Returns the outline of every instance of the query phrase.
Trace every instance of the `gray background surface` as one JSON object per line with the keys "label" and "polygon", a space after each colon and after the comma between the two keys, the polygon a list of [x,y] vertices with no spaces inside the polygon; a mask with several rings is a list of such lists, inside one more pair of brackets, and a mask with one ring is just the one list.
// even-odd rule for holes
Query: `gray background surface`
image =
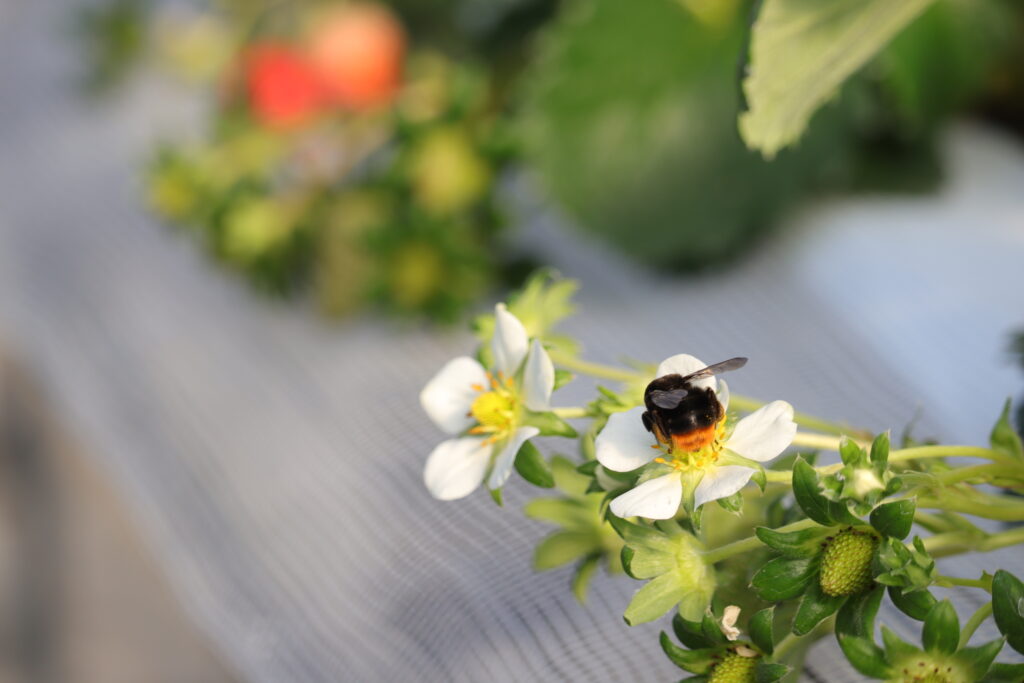
{"label": "gray background surface", "polygon": [[[518,513],[530,490],[515,482],[500,510],[483,493],[447,505],[430,499],[421,482],[423,459],[441,436],[417,408],[418,389],[446,359],[470,349],[470,336],[364,319],[334,328],[307,311],[263,302],[209,262],[187,239],[160,226],[140,205],[140,165],[158,137],[196,133],[202,104],[153,79],[140,79],[113,100],[89,104],[76,99],[71,80],[78,56],[63,35],[67,3],[0,2],[0,341],[40,375],[76,434],[139,518],[150,544],[188,613],[244,678],[253,681],[404,681],[675,680],[679,674],[657,647],[658,623],[628,629],[620,615],[639,583],[598,577],[586,609],[569,596],[567,570],[535,575],[530,568],[531,548],[547,530]],[[643,273],[597,246],[582,246],[551,214],[523,205],[521,243],[584,283],[580,315],[565,326],[584,340],[589,358],[609,362],[626,356],[654,361],[683,350],[709,360],[749,354],[752,363],[730,383],[737,393],[788,400],[800,409],[878,429],[902,426],[918,414],[917,433],[968,443],[983,440],[1002,400],[1022,387],[1004,352],[1007,332],[1024,321],[1024,151],[994,133],[963,126],[948,136],[952,179],[939,197],[846,200],[808,208],[791,218],[787,236],[728,272],[693,281],[672,281]],[[857,680],[827,641],[813,651],[808,676],[836,683]],[[555,395],[565,406],[588,397],[588,385],[581,380]],[[1019,551],[1004,551],[997,560],[1009,568],[1024,568]],[[966,560],[956,572],[978,574]],[[910,634],[896,615],[885,618]]]}

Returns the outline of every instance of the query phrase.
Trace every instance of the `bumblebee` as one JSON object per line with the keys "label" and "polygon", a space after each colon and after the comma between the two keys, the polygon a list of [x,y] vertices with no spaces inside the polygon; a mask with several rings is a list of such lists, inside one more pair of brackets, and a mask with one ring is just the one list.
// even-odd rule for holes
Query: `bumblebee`
{"label": "bumblebee", "polygon": [[688,375],[670,374],[654,379],[646,388],[644,394],[645,411],[642,415],[644,427],[655,435],[659,443],[665,446],[670,453],[675,451],[690,452],[697,451],[714,441],[718,423],[725,415],[725,410],[713,389],[694,386],[694,381],[741,368],[748,362],[746,357],[736,357],[704,368]]}

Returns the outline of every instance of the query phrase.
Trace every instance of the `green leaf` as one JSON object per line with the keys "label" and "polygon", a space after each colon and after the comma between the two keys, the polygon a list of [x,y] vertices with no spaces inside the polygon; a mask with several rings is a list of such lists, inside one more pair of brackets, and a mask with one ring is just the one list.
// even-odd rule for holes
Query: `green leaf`
{"label": "green leaf", "polygon": [[1024,663],[1013,664],[1009,663],[995,663],[991,667],[987,674],[981,679],[980,683],[1019,683],[1024,680]]}
{"label": "green leaf", "polygon": [[1020,437],[1010,422],[1011,400],[1007,399],[1001,414],[991,433],[990,440],[992,448],[1019,459],[1024,459],[1024,448]]}
{"label": "green leaf", "polygon": [[803,593],[811,581],[817,578],[819,563],[819,558],[792,558],[780,557],[770,561],[760,568],[751,581],[760,598],[769,602],[774,602],[793,598]]}
{"label": "green leaf", "polygon": [[989,669],[1005,643],[1002,637],[976,647],[969,647],[959,650],[956,655],[957,659],[969,668],[972,680],[980,680]]}
{"label": "green leaf", "polygon": [[816,109],[835,94],[846,79],[866,63],[930,4],[929,0],[764,0],[752,30],[748,70],[743,86],[749,110],[740,116],[739,125],[742,136],[750,148],[759,150],[768,158],[800,137]]}
{"label": "green leaf", "polygon": [[889,596],[894,605],[905,614],[919,621],[924,621],[928,613],[937,600],[927,589],[922,589],[905,592],[899,586],[890,586],[888,590]]}
{"label": "green leaf", "polygon": [[915,501],[911,499],[905,499],[881,504],[870,513],[869,519],[872,526],[883,535],[899,539],[904,539],[909,535],[913,522],[916,505]]}
{"label": "green leaf", "polygon": [[922,634],[922,643],[926,652],[950,654],[956,652],[959,643],[960,633],[959,618],[951,602],[946,599],[936,603],[929,612],[925,619]]}
{"label": "green leaf", "polygon": [[768,655],[772,655],[774,648],[774,606],[761,610],[754,614],[749,623],[748,628],[750,639],[762,652]]}
{"label": "green leaf", "polygon": [[872,443],[870,454],[870,462],[879,469],[883,469],[887,466],[890,447],[890,436],[888,430],[876,436]]}
{"label": "green leaf", "polygon": [[553,488],[555,484],[553,473],[547,461],[539,451],[530,441],[525,441],[519,450],[514,461],[514,468],[525,480],[541,488]]}
{"label": "green leaf", "polygon": [[775,683],[787,675],[792,668],[779,662],[770,662],[762,659],[757,665],[755,669],[755,683]]}
{"label": "green leaf", "polygon": [[821,493],[818,475],[813,467],[801,457],[796,462],[793,470],[792,481],[793,492],[799,506],[807,516],[816,522],[824,526],[832,526],[835,522],[830,512],[829,500]]}
{"label": "green leaf", "polygon": [[675,665],[686,671],[697,674],[704,674],[710,670],[712,661],[712,650],[687,650],[679,647],[672,642],[668,634],[662,630],[660,637],[660,643],[664,652]]}
{"label": "green leaf", "polygon": [[714,645],[721,645],[727,643],[728,639],[724,635],[718,622],[712,614],[709,612],[704,614],[701,623],[701,629],[705,639]]}
{"label": "green leaf", "polygon": [[674,633],[680,642],[688,648],[693,649],[699,649],[711,647],[713,643],[706,638],[703,632],[702,626],[702,622],[692,621],[686,619],[677,613],[673,618],[672,623]]}
{"label": "green leaf", "polygon": [[558,436],[570,438],[576,438],[578,435],[575,429],[569,424],[553,413],[549,412],[536,413],[532,412],[527,414],[526,418],[523,420],[523,424],[539,428],[541,436]]}
{"label": "green leaf", "polygon": [[595,553],[580,562],[572,578],[571,587],[573,593],[579,603],[584,605],[586,602],[587,592],[590,582],[600,563],[601,557],[601,553]]}
{"label": "green leaf", "polygon": [[875,644],[872,639],[866,637],[837,634],[837,639],[844,654],[852,666],[859,672],[867,676],[880,679],[888,679],[890,675],[890,668],[886,662],[884,651]]}
{"label": "green leaf", "polygon": [[848,465],[859,466],[864,464],[864,460],[866,453],[856,442],[847,436],[843,436],[840,441],[839,452],[842,461],[844,465]]}
{"label": "green leaf", "polygon": [[798,636],[803,636],[808,633],[823,620],[835,613],[846,600],[846,596],[831,596],[824,593],[820,588],[819,582],[814,581],[809,584],[797,611],[793,624],[792,633]]}
{"label": "green leaf", "polygon": [[1024,654],[1024,584],[1012,574],[1004,570],[1000,570],[995,573],[992,582],[992,591],[993,613],[995,621],[999,630],[1006,638],[1011,647],[1018,652]]}
{"label": "green leaf", "polygon": [[631,626],[652,621],[658,619],[678,604],[684,595],[684,588],[677,572],[668,572],[651,580],[636,592],[624,614],[624,618],[627,624]]}
{"label": "green leaf", "polygon": [[534,568],[540,572],[558,567],[590,554],[600,549],[600,540],[592,533],[569,531],[561,531],[550,535],[541,541],[535,550],[534,557]]}
{"label": "green leaf", "polygon": [[881,601],[883,591],[880,587],[876,587],[857,595],[851,596],[841,608],[837,616],[835,629],[837,633],[861,637],[871,637],[874,631],[874,623]]}

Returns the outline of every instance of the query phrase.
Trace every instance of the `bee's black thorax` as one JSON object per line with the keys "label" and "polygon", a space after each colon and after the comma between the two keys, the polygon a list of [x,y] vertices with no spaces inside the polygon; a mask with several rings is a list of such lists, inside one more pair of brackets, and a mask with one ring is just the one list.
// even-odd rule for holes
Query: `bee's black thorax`
{"label": "bee's black thorax", "polygon": [[[677,374],[671,374],[653,380],[645,390],[645,405],[648,411],[643,414],[643,425],[658,437],[660,441],[669,441],[673,435],[678,436],[713,427],[724,415],[724,409],[713,390],[709,388],[701,389],[692,385]],[[651,391],[671,391],[685,388],[686,394],[675,408],[668,409],[656,406],[651,399]]]}

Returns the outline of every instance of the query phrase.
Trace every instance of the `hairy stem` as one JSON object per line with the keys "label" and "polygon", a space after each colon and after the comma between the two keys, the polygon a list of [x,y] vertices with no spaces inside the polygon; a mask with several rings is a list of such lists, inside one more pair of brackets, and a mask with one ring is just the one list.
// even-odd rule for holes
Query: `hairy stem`
{"label": "hairy stem", "polygon": [[552,412],[559,417],[565,419],[569,419],[582,418],[588,416],[588,409],[581,407],[562,407],[560,408],[552,408],[551,411]]}
{"label": "hairy stem", "polygon": [[951,586],[959,586],[979,588],[991,593],[991,578],[985,579],[981,578],[977,579],[971,579],[959,577],[954,577],[942,575],[937,575],[935,579],[940,585]]}

